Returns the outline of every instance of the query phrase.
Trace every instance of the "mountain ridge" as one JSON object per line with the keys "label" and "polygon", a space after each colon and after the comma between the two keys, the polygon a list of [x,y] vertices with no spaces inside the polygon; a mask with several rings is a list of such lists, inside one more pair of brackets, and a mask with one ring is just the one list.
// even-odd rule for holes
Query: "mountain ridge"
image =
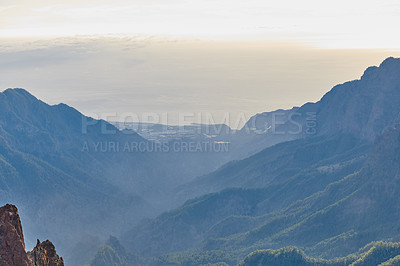
{"label": "mountain ridge", "polygon": [[[246,159],[229,163],[210,175],[200,177],[190,184],[195,189],[199,189],[199,181],[207,180],[207,186],[197,194],[210,193],[190,200],[180,207],[165,213],[133,229],[122,237],[122,241],[129,249],[151,257],[161,256],[176,262],[191,257],[204,257],[221,252],[226,255],[225,262],[231,264],[227,257],[237,258],[236,263],[252,250],[267,248],[279,248],[289,245],[298,245],[312,255],[327,257],[347,255],[371,241],[387,239],[400,234],[400,229],[396,229],[397,214],[396,207],[388,202],[399,202],[394,192],[398,187],[397,180],[400,171],[398,165],[400,130],[394,122],[400,117],[400,59],[388,58],[378,67],[367,69],[361,79],[337,85],[318,102],[305,104],[296,111],[304,114],[311,111],[317,113],[317,134],[275,145]],[[289,170],[292,165],[298,165],[291,174]],[[254,182],[257,174],[263,182]],[[244,209],[237,213],[233,206]],[[246,188],[246,181],[255,186]],[[290,125],[285,124],[286,129],[291,129]],[[187,195],[197,195],[191,191]],[[261,197],[254,197],[258,192]],[[184,239],[191,239],[187,244]],[[231,182],[237,180],[243,183]],[[178,192],[184,191],[181,187]]]}
{"label": "mountain ridge", "polygon": [[[275,130],[288,133],[295,128],[295,123],[301,124],[301,132],[294,134],[277,134],[276,138],[273,133],[265,135],[259,135],[266,139],[282,138],[286,140],[279,143],[307,138],[312,138],[315,136],[334,136],[338,134],[348,134],[372,144],[376,136],[387,126],[394,122],[400,115],[400,76],[395,73],[400,73],[400,59],[390,57],[383,61],[379,67],[371,67],[366,70],[360,79],[347,82],[335,86],[328,92],[316,103],[307,103],[300,107],[289,110],[283,110],[286,118],[279,123],[280,124],[286,119],[292,115],[296,114],[291,121],[287,121],[282,125],[278,125]],[[200,176],[191,182],[182,186],[177,192],[180,194],[192,194],[185,191],[188,186],[190,191],[195,191],[200,182],[210,178],[215,172],[204,176]],[[312,126],[313,134],[307,134],[307,130],[311,128],[307,126],[307,113],[311,113],[314,120],[310,121]],[[203,191],[193,194],[198,195],[204,192],[214,192],[215,189],[200,187]],[[213,180],[210,186],[218,185],[218,180]],[[229,162],[230,167],[237,167],[234,162]],[[228,165],[224,165],[217,170],[218,171],[228,167]],[[229,187],[228,183],[223,187],[218,187],[221,189]],[[251,120],[258,120],[254,116]],[[390,82],[386,81],[388,78]]]}

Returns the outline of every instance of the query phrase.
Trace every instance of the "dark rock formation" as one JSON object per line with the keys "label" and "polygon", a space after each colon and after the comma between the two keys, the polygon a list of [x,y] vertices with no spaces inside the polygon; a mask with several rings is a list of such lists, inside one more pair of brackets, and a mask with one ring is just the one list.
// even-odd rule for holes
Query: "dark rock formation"
{"label": "dark rock formation", "polygon": [[8,204],[0,208],[0,266],[11,265],[25,266],[26,265],[32,265],[27,256],[25,249],[24,239],[23,234],[22,227],[17,209],[15,206]]}
{"label": "dark rock formation", "polygon": [[64,266],[63,259],[57,255],[54,245],[48,240],[42,243],[38,240],[36,247],[30,252],[26,253],[23,232],[21,223],[17,208],[13,205],[8,204],[0,208],[0,266],[15,266],[13,265],[22,266]]}
{"label": "dark rock formation", "polygon": [[41,243],[38,239],[37,244],[35,248],[30,252],[28,252],[28,256],[29,258],[35,266],[64,266],[63,258],[58,256],[56,252],[55,246],[48,240],[45,241]]}

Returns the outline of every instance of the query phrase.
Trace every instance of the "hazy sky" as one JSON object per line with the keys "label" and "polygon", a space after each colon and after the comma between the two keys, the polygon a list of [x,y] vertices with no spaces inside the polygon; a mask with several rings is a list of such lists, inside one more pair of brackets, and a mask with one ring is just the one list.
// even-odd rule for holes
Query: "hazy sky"
{"label": "hazy sky", "polygon": [[254,0],[113,0],[0,0],[0,88],[23,87],[49,103],[66,102],[88,115],[123,113],[141,114],[145,113],[212,112],[219,123],[226,112],[231,112],[234,121],[242,111],[247,117],[257,112],[290,107],[317,100],[335,84],[360,77],[366,67],[378,64],[388,56],[400,56],[400,36],[397,29],[400,24],[400,1],[396,0],[276,1]]}
{"label": "hazy sky", "polygon": [[398,48],[400,44],[398,29],[400,22],[400,4],[398,0],[283,0],[277,1],[257,0],[97,0],[0,0],[0,37],[51,36],[68,36],[78,34],[136,34],[217,38],[283,40],[309,42],[323,47],[346,48]]}

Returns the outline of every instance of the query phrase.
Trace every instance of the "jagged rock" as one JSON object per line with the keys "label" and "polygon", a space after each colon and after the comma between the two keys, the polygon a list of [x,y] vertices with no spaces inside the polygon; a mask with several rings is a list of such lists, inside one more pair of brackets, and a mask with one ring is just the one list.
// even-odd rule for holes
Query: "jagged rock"
{"label": "jagged rock", "polygon": [[63,258],[57,255],[54,245],[48,240],[47,240],[42,243],[38,240],[36,247],[30,252],[26,253],[22,226],[18,212],[17,207],[13,205],[8,204],[0,208],[0,266],[64,266]]}
{"label": "jagged rock", "polygon": [[41,243],[38,239],[36,247],[31,251],[27,253],[29,258],[35,266],[64,266],[64,262],[62,257],[59,257],[54,246],[51,241],[47,240]]}
{"label": "jagged rock", "polygon": [[25,251],[24,238],[20,219],[17,208],[13,205],[8,204],[0,208],[0,266],[12,265],[25,266],[31,266],[32,264],[29,260]]}

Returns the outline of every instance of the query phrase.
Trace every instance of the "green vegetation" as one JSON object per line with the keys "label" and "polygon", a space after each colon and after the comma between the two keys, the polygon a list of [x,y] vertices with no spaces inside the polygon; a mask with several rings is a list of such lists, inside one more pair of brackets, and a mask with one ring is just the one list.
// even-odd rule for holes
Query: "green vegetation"
{"label": "green vegetation", "polygon": [[[297,175],[294,179],[281,177],[282,183],[272,184],[259,189],[239,188],[229,189],[216,193],[206,195],[189,201],[181,207],[166,213],[137,227],[125,236],[124,243],[128,248],[148,257],[162,256],[172,263],[191,265],[221,262],[233,265],[243,260],[246,255],[256,250],[277,249],[287,246],[295,246],[303,250],[310,256],[323,257],[327,260],[308,258],[294,248],[274,252],[269,255],[274,258],[285,256],[308,263],[340,263],[336,265],[348,265],[353,258],[344,256],[353,253],[357,254],[358,250],[372,241],[383,240],[390,240],[400,235],[400,214],[397,209],[400,201],[400,180],[400,161],[396,159],[400,151],[400,129],[395,127],[386,129],[384,134],[377,139],[368,160],[364,160],[364,166],[355,172],[329,184],[323,189],[301,200],[293,201],[277,211],[271,210],[270,204],[275,204],[274,198],[289,198],[307,186],[322,186],[313,175]],[[395,257],[397,251],[385,251],[379,245],[369,251],[373,253],[370,259],[366,253],[356,259],[366,263],[375,258],[369,265],[377,265]],[[351,151],[340,154],[332,153],[331,158],[324,158],[312,165],[319,168],[325,161],[336,162],[342,158],[358,158],[360,153],[354,151],[363,146],[355,145]],[[320,152],[315,148],[306,148],[308,152]],[[343,257],[347,259],[328,260],[336,257]],[[338,136],[336,140],[343,140],[343,136]],[[320,175],[322,180],[327,175]],[[327,143],[333,139],[328,137]],[[219,254],[214,257],[209,254]],[[294,162],[286,161],[289,165]]]}
{"label": "green vegetation", "polygon": [[369,251],[365,253],[358,259],[351,265],[353,266],[368,266],[379,265],[380,263],[384,263],[400,255],[400,243],[393,243],[379,242],[373,246]]}
{"label": "green vegetation", "polygon": [[395,257],[390,259],[387,261],[380,264],[379,266],[396,266],[400,265],[400,255],[399,255]]}
{"label": "green vegetation", "polygon": [[101,247],[95,256],[92,260],[90,264],[92,266],[128,266],[141,264],[144,262],[138,257],[127,253],[120,243],[118,239],[112,236],[107,241],[105,246]]}
{"label": "green vegetation", "polygon": [[349,265],[354,266],[398,265],[400,254],[400,243],[380,242],[372,244],[374,245],[366,252],[362,253],[352,254],[346,257],[330,259],[330,260],[309,257],[302,251],[294,247],[283,248],[278,250],[261,250],[253,252],[246,257],[244,261],[239,265],[244,266],[263,265],[274,266],[309,266],[316,265],[321,266],[325,265],[336,266],[345,266]]}
{"label": "green vegetation", "polygon": [[[354,253],[343,257],[338,257],[330,259],[316,258],[308,256],[301,250],[296,247],[287,247],[276,250],[269,249],[253,251],[240,262],[238,266],[256,266],[260,265],[277,266],[356,266],[399,265],[400,259],[400,243],[386,242],[372,242]],[[106,266],[151,265],[158,266],[169,265],[192,266],[202,265],[217,266],[237,265],[238,264],[233,253],[229,252],[217,251],[189,252],[173,253],[156,258],[143,259],[127,254],[116,239],[110,238],[106,245],[100,249],[91,263],[92,266]]]}
{"label": "green vegetation", "polygon": [[[121,143],[142,140],[138,135],[125,135],[118,131],[112,135],[101,134],[102,128],[99,120],[86,134],[82,133],[82,119],[89,119],[66,105],[48,106],[22,90],[8,90],[0,94],[0,180],[1,196],[8,200],[18,197],[36,230],[43,233],[56,232],[61,225],[63,229],[62,241],[78,244],[83,233],[104,234],[132,229],[122,235],[121,240],[127,251],[112,237],[93,259],[92,265],[233,265],[239,263],[246,265],[363,265],[396,264],[399,260],[399,246],[395,243],[373,242],[381,240],[396,242],[400,235],[400,211],[400,126],[389,126],[400,113],[400,59],[387,59],[379,68],[368,69],[361,80],[336,86],[317,103],[306,104],[295,111],[304,114],[315,113],[317,135],[291,136],[289,141],[275,145],[243,160],[229,163],[216,171],[178,188],[190,167],[198,170],[206,165],[208,155],[200,155],[190,162],[182,159],[188,155],[142,153],[122,154],[118,152],[82,152],[82,143]],[[136,225],[142,216],[154,213],[144,199],[149,199],[161,208],[170,206],[165,197],[177,193],[177,201],[193,198],[179,207]],[[257,136],[260,140],[269,134]]]}
{"label": "green vegetation", "polygon": [[234,265],[236,262],[228,252],[216,251],[207,251],[200,253],[184,253],[170,254],[159,257],[153,264],[160,265],[180,265],[185,266],[206,265],[221,266]]}
{"label": "green vegetation", "polygon": [[[238,260],[246,253],[241,249],[249,247],[256,248],[259,241],[268,243],[274,240],[264,239],[300,222],[302,215],[309,215],[323,206],[307,209],[307,205],[295,203],[299,200],[303,200],[324,188],[330,183],[338,182],[347,175],[359,170],[366,159],[366,154],[370,149],[370,145],[356,140],[347,134],[335,136],[295,141],[274,146],[261,153],[242,161],[231,164],[225,168],[234,167],[229,170],[222,169],[223,174],[219,178],[230,184],[231,179],[225,180],[225,177],[250,176],[254,177],[253,181],[257,184],[264,180],[260,188],[230,188],[217,193],[208,194],[188,201],[180,207],[165,213],[155,219],[143,223],[126,234],[122,239],[127,248],[145,256],[157,256],[167,253],[199,248],[207,250],[221,250],[225,251],[240,250]],[[355,186],[351,186],[343,193],[330,198],[333,204]],[[239,174],[235,173],[236,166],[242,169]],[[310,166],[301,171],[303,164]],[[279,213],[275,209],[283,209]]]}

